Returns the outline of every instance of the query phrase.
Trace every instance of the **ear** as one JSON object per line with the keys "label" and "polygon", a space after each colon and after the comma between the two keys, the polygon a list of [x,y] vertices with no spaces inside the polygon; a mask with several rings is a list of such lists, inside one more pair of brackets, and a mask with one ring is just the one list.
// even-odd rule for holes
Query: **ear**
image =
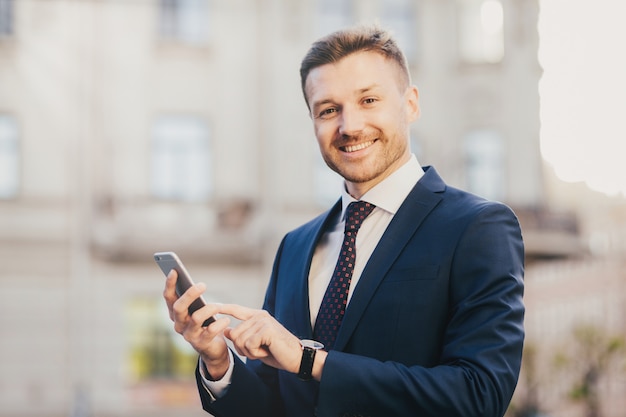
{"label": "ear", "polygon": [[419,92],[416,86],[412,85],[406,90],[405,96],[407,107],[407,118],[409,123],[416,121],[420,117],[419,96]]}

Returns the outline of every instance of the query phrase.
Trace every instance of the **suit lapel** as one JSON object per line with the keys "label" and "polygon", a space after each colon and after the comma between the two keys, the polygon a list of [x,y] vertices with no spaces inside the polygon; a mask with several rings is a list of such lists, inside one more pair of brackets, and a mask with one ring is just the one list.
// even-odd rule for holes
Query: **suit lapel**
{"label": "suit lapel", "polygon": [[313,337],[310,319],[309,288],[308,280],[313,254],[318,243],[325,230],[329,227],[328,223],[334,219],[341,210],[341,200],[339,200],[330,210],[308,224],[304,228],[293,241],[295,242],[289,256],[285,256],[285,268],[295,279],[289,279],[285,281],[294,285],[289,293],[293,295],[295,314],[287,320],[293,320],[293,330],[298,336],[309,339]]}
{"label": "suit lapel", "polygon": [[340,350],[344,348],[380,283],[405,246],[428,215],[442,199],[441,192],[445,191],[445,184],[432,167],[427,167],[424,175],[409,194],[392,220],[376,248],[372,254],[360,278],[345,314],[344,318],[335,343],[335,349]]}

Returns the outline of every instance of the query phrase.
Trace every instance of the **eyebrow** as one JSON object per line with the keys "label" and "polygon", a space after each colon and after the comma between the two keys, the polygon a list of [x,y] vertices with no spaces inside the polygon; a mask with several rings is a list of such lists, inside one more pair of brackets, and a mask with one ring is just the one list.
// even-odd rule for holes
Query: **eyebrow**
{"label": "eyebrow", "polygon": [[361,94],[365,93],[378,87],[379,87],[379,84],[375,83],[371,85],[363,88],[357,91]]}

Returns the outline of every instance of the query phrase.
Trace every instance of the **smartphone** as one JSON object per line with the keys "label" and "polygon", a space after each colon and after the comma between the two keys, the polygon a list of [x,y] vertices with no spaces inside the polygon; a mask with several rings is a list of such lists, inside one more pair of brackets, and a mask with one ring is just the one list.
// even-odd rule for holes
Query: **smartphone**
{"label": "smartphone", "polygon": [[[172,252],[158,252],[154,254],[154,258],[163,273],[167,276],[172,269],[177,271],[178,276],[176,286],[176,293],[179,297],[194,284],[189,274],[176,253]],[[200,308],[206,305],[206,303],[202,296],[192,302],[188,310],[189,315],[191,315]],[[210,317],[201,325],[205,327],[215,321],[215,317]]]}

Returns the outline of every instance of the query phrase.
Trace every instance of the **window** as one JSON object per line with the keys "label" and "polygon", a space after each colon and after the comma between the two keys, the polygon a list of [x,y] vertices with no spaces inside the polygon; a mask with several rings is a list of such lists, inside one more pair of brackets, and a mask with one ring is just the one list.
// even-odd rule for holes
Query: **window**
{"label": "window", "polygon": [[503,7],[500,0],[457,0],[459,8],[459,20],[458,24],[459,36],[459,50],[461,61],[474,64],[489,63],[497,63],[501,61],[504,55]]}
{"label": "window", "polygon": [[350,26],[353,22],[353,10],[351,0],[317,0],[316,9],[316,32],[317,36],[324,36],[334,31]]}
{"label": "window", "polygon": [[18,194],[19,182],[20,160],[18,138],[18,131],[17,124],[13,117],[0,114],[0,199],[9,199],[14,197]]}
{"label": "window", "polygon": [[505,191],[504,187],[505,181],[504,162],[503,157],[504,153],[503,144],[500,136],[497,132],[490,130],[477,130],[466,135],[464,142],[466,161],[466,169],[467,187],[469,191],[489,199],[498,200],[502,200],[505,196]]}
{"label": "window", "polygon": [[12,35],[13,33],[13,0],[0,0],[0,38]]}
{"label": "window", "polygon": [[159,34],[162,39],[177,41],[194,45],[205,44],[208,39],[208,0],[159,0]]}
{"label": "window", "polygon": [[152,141],[152,165],[151,186],[152,194],[158,198],[186,201],[206,201],[212,193],[211,160],[209,141],[209,131],[203,119],[192,116],[178,115],[162,116],[154,123]]}
{"label": "window", "polygon": [[391,31],[394,37],[405,54],[408,61],[413,63],[416,59],[417,49],[415,31],[416,26],[414,4],[413,0],[387,0],[379,2],[381,21],[381,25]]}

